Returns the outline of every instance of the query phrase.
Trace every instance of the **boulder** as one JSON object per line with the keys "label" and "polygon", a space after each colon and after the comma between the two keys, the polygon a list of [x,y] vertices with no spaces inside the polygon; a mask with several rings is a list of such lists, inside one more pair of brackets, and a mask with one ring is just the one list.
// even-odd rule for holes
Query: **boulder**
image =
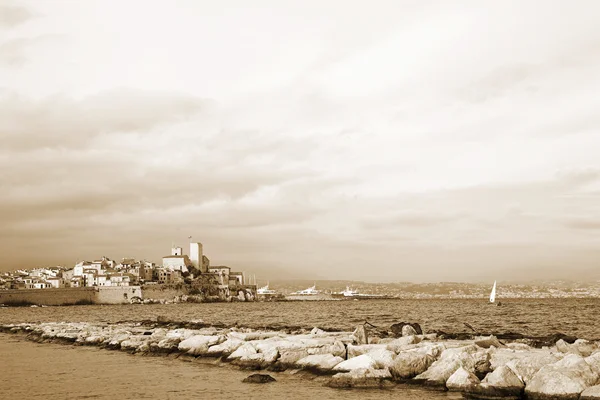
{"label": "boulder", "polygon": [[275,382],[276,380],[272,377],[270,375],[264,374],[252,374],[246,378],[241,382],[246,383],[266,383]]}
{"label": "boulder", "polygon": [[596,384],[598,380],[598,374],[594,372],[584,358],[575,354],[569,354],[559,361],[553,364],[547,365],[541,368],[526,385],[525,392],[529,399],[545,399],[549,398],[556,399],[577,399],[584,390]]}
{"label": "boulder", "polygon": [[481,384],[472,389],[467,390],[467,393],[472,394],[473,397],[484,398],[518,399],[522,397],[523,390],[525,386],[524,384],[512,369],[504,365],[499,367],[485,377],[481,383]]}
{"label": "boulder", "polygon": [[460,367],[450,376],[446,382],[446,387],[451,391],[459,391],[463,392],[472,391],[481,381],[471,372],[467,370],[462,367]]}
{"label": "boulder", "polygon": [[376,366],[376,361],[368,355],[364,354],[357,357],[351,358],[340,363],[333,368],[336,371],[349,371],[357,369],[374,369]]}
{"label": "boulder", "polygon": [[387,348],[392,351],[398,353],[403,350],[411,348],[411,344],[412,345],[420,343],[421,339],[418,336],[413,335],[401,337],[385,343]]}
{"label": "boulder", "polygon": [[169,352],[177,350],[180,343],[180,338],[174,337],[168,338],[168,337],[156,342],[150,344],[150,349],[153,351],[165,352]]}
{"label": "boulder", "polygon": [[375,369],[388,369],[394,364],[394,360],[397,356],[396,353],[386,349],[382,349],[374,349],[367,353],[369,357],[371,357],[376,363]]}
{"label": "boulder", "polygon": [[281,349],[280,352],[280,357],[278,361],[281,365],[286,366],[290,366],[296,364],[300,360],[310,355],[306,349]]}
{"label": "boulder", "polygon": [[557,350],[563,353],[567,353],[579,355],[583,357],[588,357],[596,350],[596,346],[592,343],[586,340],[582,339],[577,339],[574,343],[570,344],[564,340],[560,338],[556,343]]}
{"label": "boulder", "polygon": [[393,377],[398,380],[403,380],[410,379],[426,371],[436,359],[431,355],[418,352],[405,352],[397,355],[392,366],[389,368]]}
{"label": "boulder", "polygon": [[208,349],[206,354],[210,356],[217,357],[223,355],[229,355],[235,351],[246,342],[238,339],[230,338],[219,344],[210,346]]}
{"label": "boulder", "polygon": [[478,346],[486,349],[492,347],[499,348],[504,346],[495,336],[491,335],[492,336],[482,338],[475,340],[474,344]]}
{"label": "boulder", "polygon": [[316,327],[315,327],[311,330],[310,334],[313,335],[320,335],[325,334],[325,331]]}
{"label": "boulder", "polygon": [[584,390],[581,394],[579,399],[582,400],[595,400],[600,399],[600,385],[596,385],[588,388]]}
{"label": "boulder", "polygon": [[593,371],[600,375],[600,352],[597,352],[585,358],[585,361],[589,364]]}
{"label": "boulder", "polygon": [[390,380],[391,376],[389,370],[367,369],[356,369],[346,373],[339,373],[333,376],[329,382],[325,385],[335,388],[382,388],[394,385]]}
{"label": "boulder", "polygon": [[536,351],[530,350],[532,351],[515,353],[515,358],[507,362],[506,365],[512,369],[523,382],[524,382],[526,386],[536,373],[544,366],[555,363],[563,357],[553,353],[552,353],[547,350],[540,350]]}
{"label": "boulder", "polygon": [[348,359],[356,357],[370,352],[376,350],[384,350],[388,349],[388,345],[384,344],[380,344],[374,345],[376,344],[364,345],[353,345],[349,344],[347,347],[347,357]]}
{"label": "boulder", "polygon": [[358,344],[367,344],[369,343],[368,339],[368,335],[366,327],[363,325],[359,325],[355,330],[352,335],[353,341]]}
{"label": "boulder", "polygon": [[258,352],[257,351],[251,343],[245,342],[247,343],[245,343],[239,347],[232,353],[226,358],[229,360],[233,360],[248,356],[252,354],[256,354]]}
{"label": "boulder", "polygon": [[428,386],[445,386],[446,382],[461,366],[460,360],[454,359],[448,359],[450,358],[436,361],[425,371],[414,378],[414,382]]}
{"label": "boulder", "polygon": [[418,335],[418,332],[410,325],[406,325],[402,327],[402,332],[401,330],[402,337],[410,336],[414,336]]}
{"label": "boulder", "polygon": [[314,355],[309,355],[297,361],[296,365],[302,368],[314,369],[320,371],[328,371],[332,369],[336,366],[344,361],[341,357],[330,354],[316,354]]}
{"label": "boulder", "polygon": [[392,325],[391,325],[390,329],[393,335],[397,337],[402,336],[406,336],[404,335],[403,334],[403,330],[404,326],[408,326],[412,327],[415,333],[412,334],[416,335],[420,335],[423,334],[422,330],[419,324],[417,323],[400,322]]}
{"label": "boulder", "polygon": [[208,354],[210,346],[216,345],[223,341],[224,338],[221,336],[214,336],[196,335],[182,341],[178,345],[178,349],[183,352],[195,356]]}
{"label": "boulder", "polygon": [[252,353],[244,355],[236,359],[232,359],[232,363],[245,368],[257,369],[261,369],[266,368],[273,364],[279,356],[278,350],[273,347],[263,352]]}

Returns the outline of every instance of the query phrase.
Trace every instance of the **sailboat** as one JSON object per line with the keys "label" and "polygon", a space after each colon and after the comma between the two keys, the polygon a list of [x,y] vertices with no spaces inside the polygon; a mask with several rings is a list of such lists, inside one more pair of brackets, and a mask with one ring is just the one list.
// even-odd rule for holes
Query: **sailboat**
{"label": "sailboat", "polygon": [[[490,294],[490,298],[489,300],[491,304],[493,304],[495,303],[496,291],[496,281],[494,281],[493,287]],[[499,302],[495,305],[499,306],[502,304]]]}

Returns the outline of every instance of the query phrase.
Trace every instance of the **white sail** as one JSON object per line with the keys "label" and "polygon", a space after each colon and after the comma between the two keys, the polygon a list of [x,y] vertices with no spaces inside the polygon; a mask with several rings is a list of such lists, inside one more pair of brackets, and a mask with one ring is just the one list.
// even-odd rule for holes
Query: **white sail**
{"label": "white sail", "polygon": [[490,302],[493,303],[495,302],[496,292],[496,282],[495,280],[490,296]]}

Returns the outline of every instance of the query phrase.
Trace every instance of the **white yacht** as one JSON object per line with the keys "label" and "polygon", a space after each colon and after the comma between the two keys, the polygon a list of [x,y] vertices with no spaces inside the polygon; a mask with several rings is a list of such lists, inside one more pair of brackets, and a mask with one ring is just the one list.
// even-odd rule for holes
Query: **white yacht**
{"label": "white yacht", "polygon": [[385,295],[369,294],[365,294],[361,293],[357,290],[352,289],[348,286],[347,285],[346,289],[340,292],[334,293],[333,292],[332,297],[337,298],[347,298],[362,299],[366,299],[385,298],[386,296]]}
{"label": "white yacht", "polygon": [[318,295],[322,292],[316,289],[316,284],[306,289],[295,292],[292,292],[291,295],[298,295],[305,296]]}
{"label": "white yacht", "polygon": [[275,290],[269,289],[269,283],[266,284],[268,285],[258,288],[257,290],[257,294],[260,295],[274,295],[278,293]]}

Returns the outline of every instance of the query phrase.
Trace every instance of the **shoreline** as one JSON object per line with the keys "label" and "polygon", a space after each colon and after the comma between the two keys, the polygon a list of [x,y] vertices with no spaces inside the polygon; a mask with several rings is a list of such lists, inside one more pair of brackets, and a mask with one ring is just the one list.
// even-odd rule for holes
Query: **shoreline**
{"label": "shoreline", "polygon": [[188,358],[209,357],[244,369],[279,372],[289,370],[305,370],[309,373],[329,377],[325,385],[336,388],[383,388],[399,384],[413,384],[432,389],[457,391],[474,398],[486,399],[500,396],[506,398],[557,399],[578,398],[581,393],[600,384],[600,342],[554,335],[543,338],[525,338],[516,334],[511,337],[502,334],[486,336],[473,333],[423,333],[417,324],[400,323],[392,326],[392,333],[360,324],[354,332],[327,331],[317,328],[311,330],[295,327],[261,330],[239,327],[209,325],[201,321],[172,321],[159,316],[155,321],[109,323],[69,323],[63,322],[8,324],[0,325],[0,332],[17,335],[39,343],[49,342],[76,345],[86,345],[150,356],[162,355]]}

